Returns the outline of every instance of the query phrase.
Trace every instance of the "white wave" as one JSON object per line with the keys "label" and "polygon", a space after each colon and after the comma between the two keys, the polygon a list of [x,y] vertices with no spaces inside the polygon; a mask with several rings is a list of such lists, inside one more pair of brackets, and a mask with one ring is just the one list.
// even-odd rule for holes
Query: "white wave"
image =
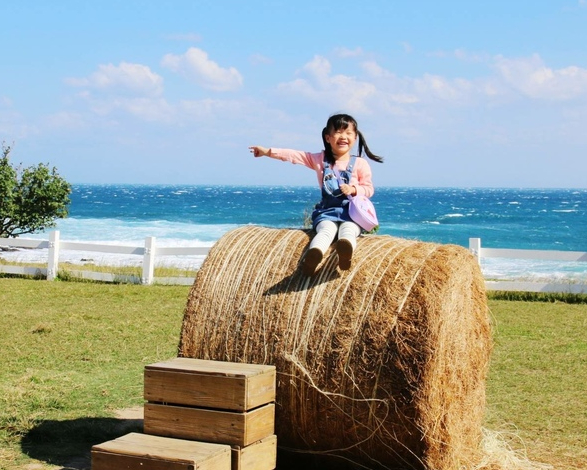
{"label": "white wave", "polygon": [[[155,237],[163,246],[208,246],[230,230],[236,228],[236,224],[199,224],[156,220],[152,221],[124,220],[112,218],[106,219],[84,219],[69,218],[58,221],[55,230],[59,231],[61,240],[81,242],[91,242],[107,244],[117,244],[128,245],[143,244],[147,237]],[[48,239],[48,232],[22,236],[23,238]]]}
{"label": "white wave", "polygon": [[587,283],[587,263],[581,262],[568,262],[514,259],[496,258],[483,258],[481,262],[481,268],[483,275],[486,279],[517,281],[552,282],[567,282],[567,281]]}

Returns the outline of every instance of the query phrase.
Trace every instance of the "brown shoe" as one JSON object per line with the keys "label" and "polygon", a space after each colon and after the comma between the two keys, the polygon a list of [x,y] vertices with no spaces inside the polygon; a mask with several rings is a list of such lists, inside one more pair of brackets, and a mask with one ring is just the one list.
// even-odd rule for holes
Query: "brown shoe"
{"label": "brown shoe", "polygon": [[323,255],[322,251],[318,248],[314,247],[315,248],[311,248],[307,251],[302,263],[302,271],[304,275],[308,276],[312,276],[315,272],[317,267],[323,259]]}
{"label": "brown shoe", "polygon": [[353,253],[353,246],[351,242],[347,239],[338,239],[336,246],[336,250],[338,255],[339,261],[339,268],[342,270],[349,270],[351,266],[351,262]]}

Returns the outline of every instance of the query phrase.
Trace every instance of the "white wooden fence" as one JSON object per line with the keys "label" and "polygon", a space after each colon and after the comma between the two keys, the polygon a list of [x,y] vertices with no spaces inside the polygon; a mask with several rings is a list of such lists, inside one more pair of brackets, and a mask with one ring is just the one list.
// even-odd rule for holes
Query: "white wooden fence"
{"label": "white wooden fence", "polygon": [[[50,232],[49,240],[27,239],[0,239],[0,247],[40,249],[48,249],[47,268],[6,265],[0,264],[0,273],[6,273],[22,275],[45,275],[47,280],[53,280],[58,276],[60,250],[66,250],[142,256],[142,277],[87,271],[70,271],[71,275],[81,278],[109,282],[124,282],[139,283],[148,285],[154,283],[192,285],[194,277],[154,277],[154,271],[156,256],[207,256],[210,247],[168,247],[156,246],[155,237],[147,237],[143,246],[112,245],[61,241],[59,231]],[[476,257],[480,263],[486,258],[532,259],[539,260],[577,262],[587,262],[587,252],[506,249],[481,247],[481,238],[469,238],[469,249]],[[486,286],[488,290],[543,292],[587,293],[587,284],[574,282],[562,283],[521,281],[486,280]]]}
{"label": "white wooden fence", "polygon": [[0,264],[0,272],[21,275],[41,275],[52,281],[57,277],[59,268],[59,255],[61,250],[67,250],[89,252],[97,252],[122,255],[133,255],[142,256],[142,277],[89,271],[70,271],[71,275],[80,278],[108,282],[118,282],[139,283],[148,285],[155,282],[161,284],[175,284],[192,285],[194,277],[154,277],[155,260],[157,256],[207,256],[210,247],[166,247],[156,246],[155,237],[147,237],[143,246],[132,246],[88,243],[61,241],[59,231],[52,231],[49,236],[49,240],[26,239],[18,238],[5,239],[0,238],[0,247],[40,249],[48,249],[47,268],[26,267]]}

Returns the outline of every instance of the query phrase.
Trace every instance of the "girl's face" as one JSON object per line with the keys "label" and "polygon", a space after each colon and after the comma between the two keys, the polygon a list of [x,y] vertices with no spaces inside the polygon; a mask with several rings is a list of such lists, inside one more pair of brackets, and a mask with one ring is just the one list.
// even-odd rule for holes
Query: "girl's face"
{"label": "girl's face", "polygon": [[345,129],[341,129],[332,131],[325,136],[326,142],[331,146],[333,154],[336,159],[348,155],[350,156],[350,152],[355,143],[357,136],[354,126],[351,124]]}

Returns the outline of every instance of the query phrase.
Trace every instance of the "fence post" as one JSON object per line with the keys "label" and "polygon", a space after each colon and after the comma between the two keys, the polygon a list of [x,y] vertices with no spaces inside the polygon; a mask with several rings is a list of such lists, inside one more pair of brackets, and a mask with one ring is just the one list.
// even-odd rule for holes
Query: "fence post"
{"label": "fence post", "polygon": [[145,242],[145,246],[143,262],[143,267],[141,283],[145,285],[149,285],[152,284],[154,275],[155,253],[156,252],[155,241],[155,237],[146,237]]}
{"label": "fence post", "polygon": [[47,278],[48,281],[54,281],[57,276],[58,272],[59,254],[60,232],[56,230],[51,232],[49,236],[48,249],[48,255]]}
{"label": "fence post", "polygon": [[469,238],[469,249],[476,259],[479,264],[481,263],[481,239],[479,238]]}

